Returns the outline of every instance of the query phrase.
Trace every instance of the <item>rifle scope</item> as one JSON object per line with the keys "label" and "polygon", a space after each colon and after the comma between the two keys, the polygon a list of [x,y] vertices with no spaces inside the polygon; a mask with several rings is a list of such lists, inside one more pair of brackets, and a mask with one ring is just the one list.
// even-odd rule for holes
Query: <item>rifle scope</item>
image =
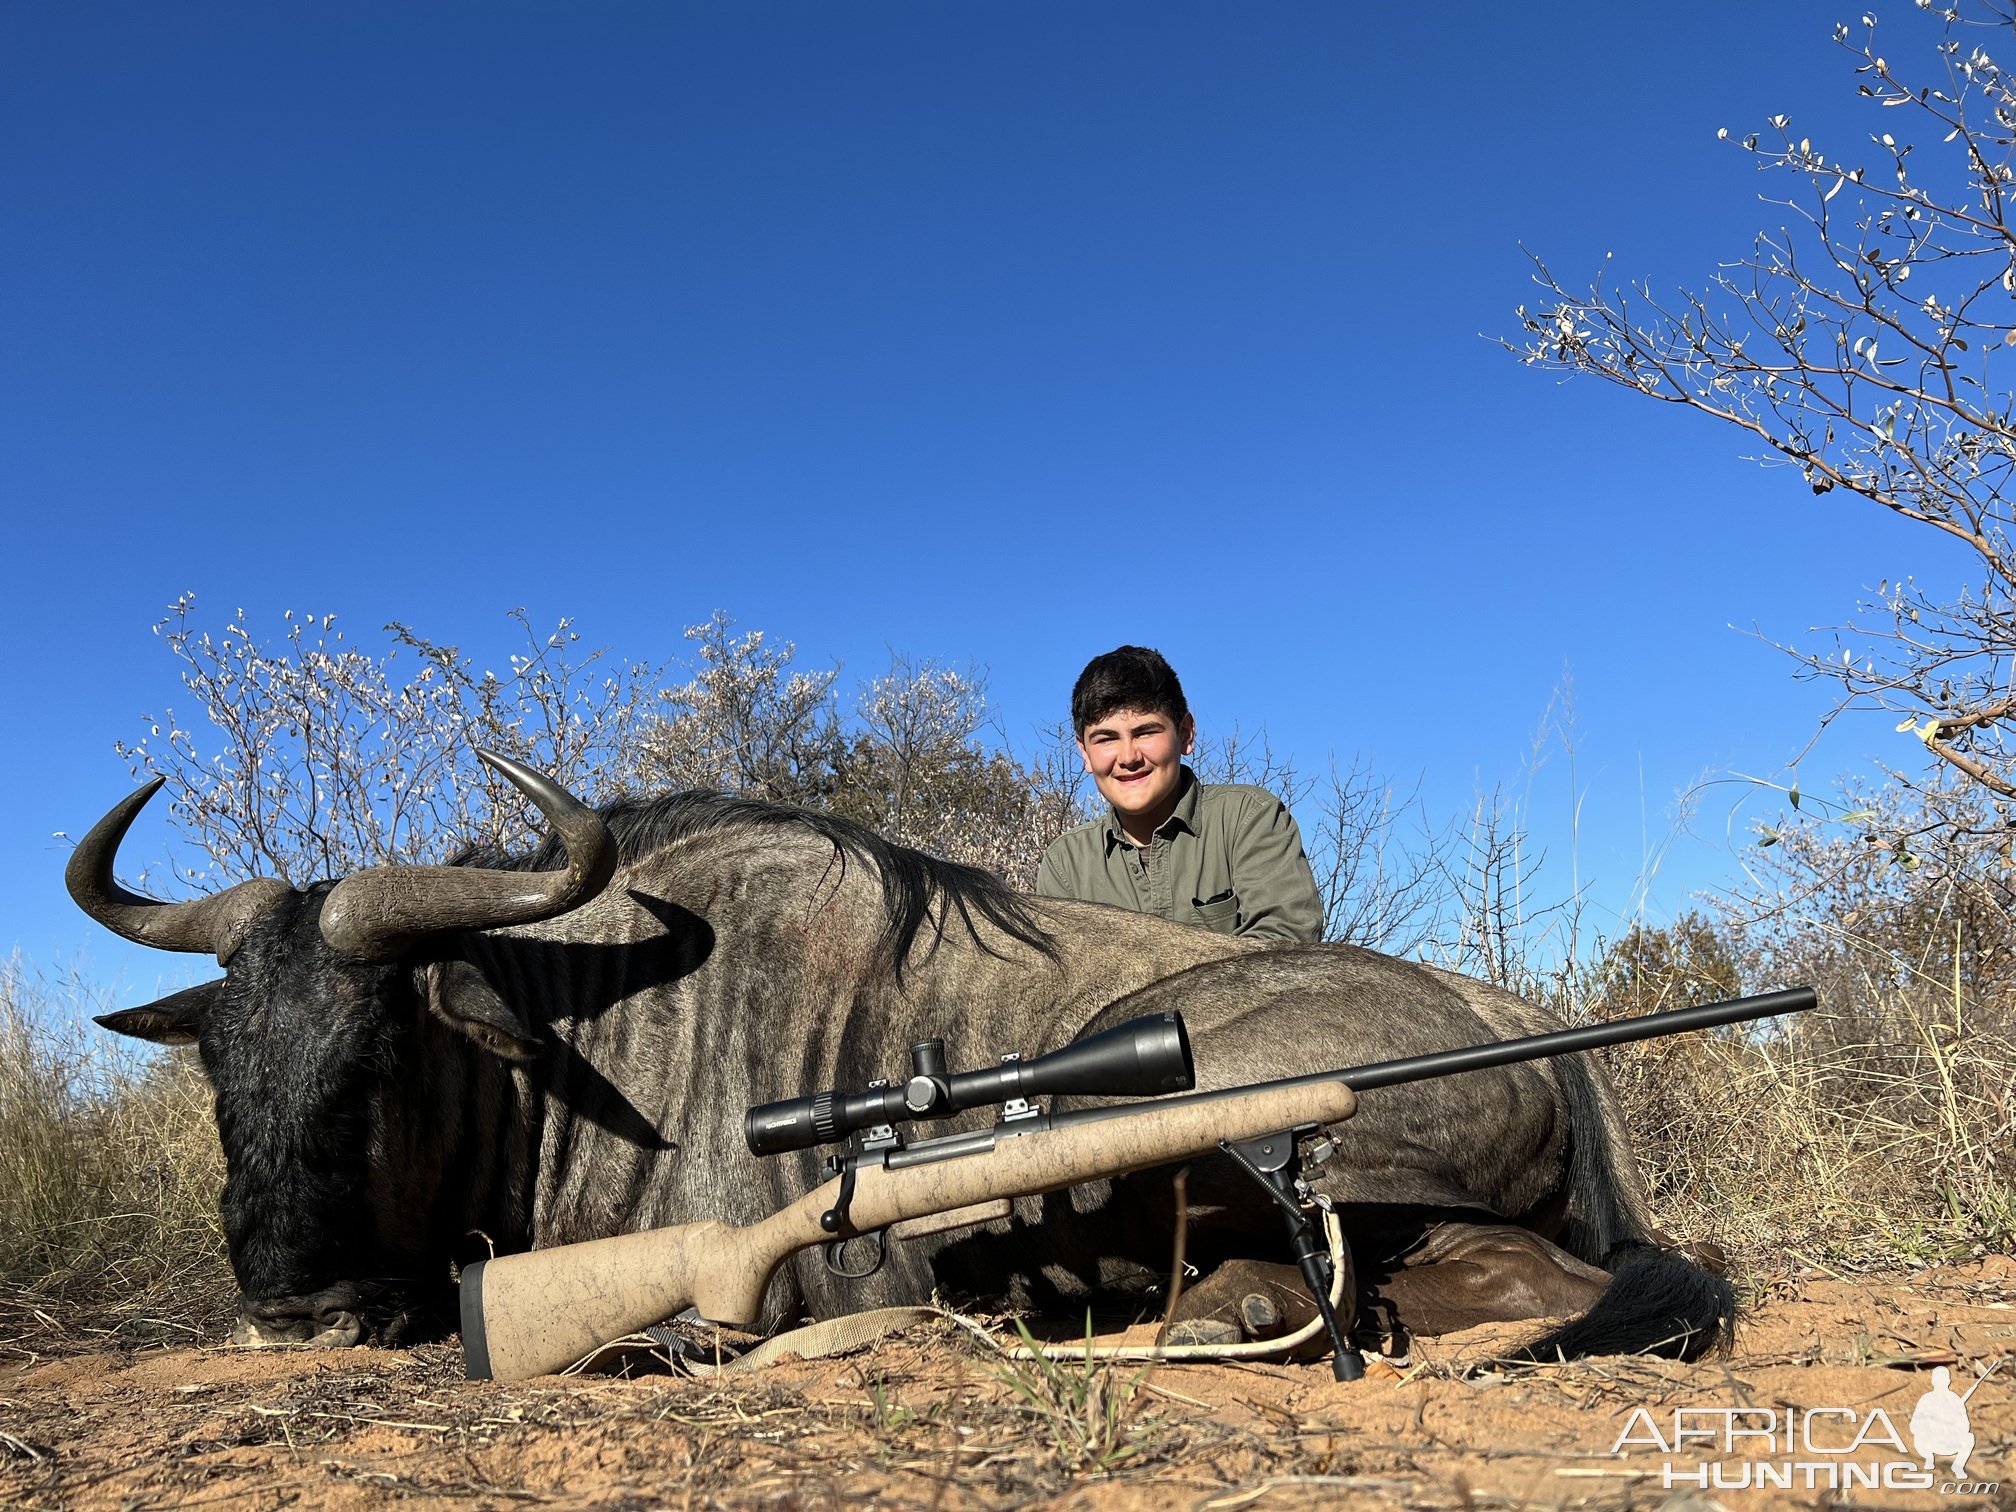
{"label": "rifle scope", "polygon": [[902,1085],[874,1086],[861,1092],[831,1091],[754,1106],[745,1113],[745,1137],[752,1153],[761,1156],[836,1142],[863,1128],[925,1118],[939,1118],[1011,1099],[1059,1095],[1144,1096],[1189,1090],[1196,1083],[1190,1045],[1181,1012],[1171,1011],[1138,1018],[1027,1062],[1011,1056],[989,1069],[947,1075],[943,1039],[927,1039],[910,1047],[911,1075]]}

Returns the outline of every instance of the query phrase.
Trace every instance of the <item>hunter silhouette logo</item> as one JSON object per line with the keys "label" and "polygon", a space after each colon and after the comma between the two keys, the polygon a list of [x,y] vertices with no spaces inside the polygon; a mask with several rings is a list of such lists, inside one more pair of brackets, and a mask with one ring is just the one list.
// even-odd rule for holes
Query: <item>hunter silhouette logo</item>
{"label": "hunter silhouette logo", "polygon": [[1925,1469],[1932,1470],[1935,1458],[1950,1458],[1953,1478],[1965,1478],[1966,1464],[1975,1444],[1965,1404],[1994,1370],[1994,1365],[1961,1396],[1950,1389],[1951,1374],[1946,1366],[1938,1366],[1932,1371],[1932,1387],[1920,1398],[1910,1417],[1910,1429],[1913,1447],[1923,1459]]}

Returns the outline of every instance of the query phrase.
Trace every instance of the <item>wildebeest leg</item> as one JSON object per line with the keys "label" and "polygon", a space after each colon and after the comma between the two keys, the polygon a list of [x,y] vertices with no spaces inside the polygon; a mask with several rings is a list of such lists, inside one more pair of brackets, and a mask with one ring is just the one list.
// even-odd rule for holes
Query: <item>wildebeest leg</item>
{"label": "wildebeest leg", "polygon": [[1433,1336],[1485,1323],[1577,1315],[1592,1307],[1612,1279],[1607,1272],[1579,1260],[1537,1234],[1519,1227],[1451,1222],[1431,1228],[1420,1245],[1364,1284],[1368,1307],[1412,1333]]}
{"label": "wildebeest leg", "polygon": [[[1167,1340],[1172,1345],[1260,1341],[1287,1336],[1305,1328],[1319,1317],[1319,1310],[1297,1266],[1249,1259],[1232,1259],[1221,1264],[1178,1299]],[[1338,1291],[1338,1323],[1347,1337],[1355,1320],[1357,1283],[1349,1246],[1343,1249],[1344,1276]],[[1312,1358],[1329,1352],[1331,1345],[1327,1332],[1318,1332],[1296,1349],[1297,1356]]]}
{"label": "wildebeest leg", "polygon": [[[1225,1262],[1179,1298],[1166,1342],[1173,1345],[1233,1343],[1278,1338],[1299,1330],[1319,1315],[1297,1266],[1243,1259]],[[1340,1325],[1351,1326],[1353,1290],[1348,1280],[1340,1309]],[[1312,1352],[1328,1351],[1328,1335],[1320,1335],[1309,1344]]]}

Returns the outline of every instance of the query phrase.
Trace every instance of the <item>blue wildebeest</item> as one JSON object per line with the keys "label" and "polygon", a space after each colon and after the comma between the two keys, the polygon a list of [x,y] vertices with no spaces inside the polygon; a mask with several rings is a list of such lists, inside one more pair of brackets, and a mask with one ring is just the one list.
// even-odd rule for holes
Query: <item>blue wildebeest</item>
{"label": "blue wildebeest", "polygon": [[[1008,1049],[1034,1055],[1142,1013],[1182,1009],[1204,1089],[1358,1064],[1558,1027],[1533,1005],[1473,980],[1342,945],[1266,948],[1144,915],[1014,894],[988,874],[909,851],[828,815],[691,792],[592,811],[534,771],[485,756],[546,814],[553,836],[529,856],[467,856],[448,866],[380,866],[300,890],[266,879],[174,905],[132,895],[113,879],[117,846],[158,781],[119,803],[75,850],[66,882],[83,910],[122,936],[165,949],[216,954],[224,978],[98,1020],[119,1033],[200,1048],[227,1166],[221,1213],[240,1297],[238,1342],[386,1340],[448,1298],[453,1261],[711,1217],[742,1225],[761,1219],[820,1179],[815,1151],[757,1162],[742,1143],[745,1106],[896,1072],[910,1043],[940,1035],[953,1067],[983,1066]],[[1542,1354],[1653,1349],[1693,1356],[1725,1334],[1733,1309],[1728,1286],[1654,1231],[1612,1091],[1596,1066],[1572,1056],[1369,1093],[1314,1179],[1346,1212],[1361,1304],[1429,1334],[1488,1319],[1583,1315],[1533,1345]],[[870,1279],[842,1280],[809,1253],[780,1273],[765,1304],[768,1325],[927,1297],[934,1287],[1039,1308],[1149,1287],[1167,1275],[1175,1216],[1170,1181],[1151,1173],[1026,1201],[992,1229],[899,1247]],[[1265,1197],[1222,1158],[1197,1163],[1188,1183],[1189,1256],[1220,1273],[1187,1294],[1183,1317],[1199,1340],[1264,1326],[1281,1231]]]}

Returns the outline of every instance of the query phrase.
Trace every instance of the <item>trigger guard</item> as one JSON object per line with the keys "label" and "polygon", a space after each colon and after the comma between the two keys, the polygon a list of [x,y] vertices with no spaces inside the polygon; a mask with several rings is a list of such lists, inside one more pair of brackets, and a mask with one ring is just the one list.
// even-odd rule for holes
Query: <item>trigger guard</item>
{"label": "trigger guard", "polygon": [[[843,1279],[854,1280],[864,1279],[877,1273],[885,1263],[887,1252],[886,1230],[878,1229],[865,1234],[851,1235],[826,1242],[822,1247],[824,1261],[828,1272]],[[871,1240],[874,1246],[871,1263],[861,1270],[850,1270],[841,1265],[841,1258],[847,1245],[857,1239]]]}

